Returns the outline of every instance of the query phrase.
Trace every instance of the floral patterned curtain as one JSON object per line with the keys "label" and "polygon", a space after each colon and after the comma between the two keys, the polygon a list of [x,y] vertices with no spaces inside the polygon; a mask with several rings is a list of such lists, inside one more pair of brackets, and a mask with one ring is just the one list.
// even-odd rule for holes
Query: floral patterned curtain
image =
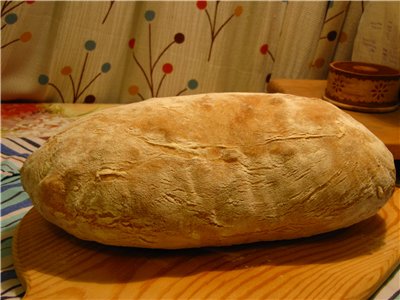
{"label": "floral patterned curtain", "polygon": [[[335,55],[336,50],[339,45],[348,44],[350,38],[352,41],[354,38],[355,31],[342,30],[348,14],[351,8],[353,12],[358,13],[357,15],[352,17],[351,20],[355,19],[358,21],[361,15],[363,2],[338,1],[340,2],[330,2],[323,24],[317,47],[311,67],[310,72],[311,77],[316,78],[324,77],[327,71],[329,63]],[[349,55],[348,51],[343,59],[348,59]],[[352,29],[356,26],[353,26],[348,29]],[[351,47],[346,47],[344,48],[348,49]]]}
{"label": "floral patterned curtain", "polygon": [[49,1],[2,1],[2,66],[2,100],[25,99],[40,101],[82,103],[102,102],[127,103],[157,97],[212,92],[264,92],[266,83],[272,78],[326,78],[328,63],[335,58],[350,59],[352,44],[365,3],[345,1],[332,2],[310,1],[187,1],[139,1],[71,1],[67,2]]}

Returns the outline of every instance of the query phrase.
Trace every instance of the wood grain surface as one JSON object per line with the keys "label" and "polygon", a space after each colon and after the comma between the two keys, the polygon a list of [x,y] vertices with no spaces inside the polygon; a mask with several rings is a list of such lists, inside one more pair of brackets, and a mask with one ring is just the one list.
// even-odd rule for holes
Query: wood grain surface
{"label": "wood grain surface", "polygon": [[392,198],[376,216],[345,229],[309,238],[288,241],[266,242],[227,247],[178,250],[155,250],[106,246],[92,242],[79,240],[46,221],[33,209],[24,217],[17,230],[13,246],[13,257],[17,273],[27,290],[25,299],[366,299],[374,293],[400,262],[400,214],[399,210],[400,190],[397,188]]}

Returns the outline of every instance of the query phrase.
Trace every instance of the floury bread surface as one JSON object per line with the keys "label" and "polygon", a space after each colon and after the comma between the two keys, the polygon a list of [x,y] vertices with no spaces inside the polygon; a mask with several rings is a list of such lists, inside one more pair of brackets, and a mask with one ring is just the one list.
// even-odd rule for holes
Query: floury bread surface
{"label": "floury bread surface", "polygon": [[281,94],[220,93],[154,99],[104,110],[81,119],[65,130],[49,139],[47,143],[29,157],[21,170],[23,185],[38,210],[46,219],[79,238],[107,244],[156,248],[178,248],[227,245],[259,241],[287,239],[310,236],[348,226],[372,216],[384,205],[394,191],[395,177],[393,157],[383,143],[358,122],[334,106],[321,100]]}

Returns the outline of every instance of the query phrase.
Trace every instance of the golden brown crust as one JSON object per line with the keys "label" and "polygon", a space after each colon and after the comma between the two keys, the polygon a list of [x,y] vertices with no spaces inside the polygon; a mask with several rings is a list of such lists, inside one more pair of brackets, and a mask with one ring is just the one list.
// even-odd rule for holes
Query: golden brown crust
{"label": "golden brown crust", "polygon": [[79,120],[63,132],[53,137],[40,149],[29,157],[21,171],[23,185],[38,210],[45,218],[80,238],[115,245],[161,248],[179,248],[236,244],[249,242],[304,237],[348,226],[371,216],[388,200],[394,189],[395,176],[393,158],[382,142],[359,123],[332,105],[321,100],[280,94],[221,93],[154,99],[101,111]]}

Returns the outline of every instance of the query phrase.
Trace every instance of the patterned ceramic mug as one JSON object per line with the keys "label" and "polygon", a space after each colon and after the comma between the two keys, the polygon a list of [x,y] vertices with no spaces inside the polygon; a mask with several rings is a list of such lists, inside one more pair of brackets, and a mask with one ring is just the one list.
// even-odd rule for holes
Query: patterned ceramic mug
{"label": "patterned ceramic mug", "polygon": [[399,107],[399,87],[400,71],[386,66],[375,64],[361,62],[339,61],[330,63],[327,85],[323,98],[342,108],[359,111],[368,112],[387,112],[392,111]]}

